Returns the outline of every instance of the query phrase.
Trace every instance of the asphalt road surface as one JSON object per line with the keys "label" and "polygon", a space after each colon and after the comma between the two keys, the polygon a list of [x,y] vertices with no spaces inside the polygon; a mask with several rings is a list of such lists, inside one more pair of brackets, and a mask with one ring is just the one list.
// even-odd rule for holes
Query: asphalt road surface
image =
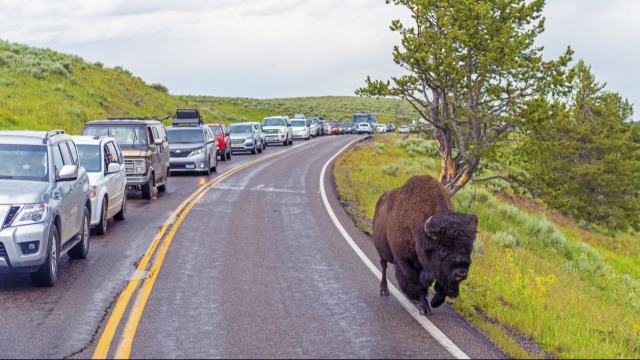
{"label": "asphalt road surface", "polygon": [[[111,224],[107,237],[93,237],[88,261],[63,261],[57,287],[44,289],[32,287],[28,276],[0,276],[0,347],[2,357],[89,357],[93,354],[107,322],[113,315],[114,304],[132,276],[135,266],[171,213],[191,194],[209,180],[220,177],[221,181],[207,191],[178,225],[150,292],[139,321],[131,321],[132,304],[119,326],[108,354],[113,357],[127,321],[134,324],[130,356],[136,358],[269,357],[341,357],[375,358],[386,357],[447,358],[452,356],[393,297],[381,298],[378,294],[378,281],[341,235],[330,218],[320,195],[320,171],[329,159],[355,137],[321,137],[297,147],[272,147],[260,156],[236,155],[230,163],[219,162],[219,173],[208,179],[202,176],[180,176],[170,178],[169,192],[149,201],[131,199],[127,221]],[[495,347],[448,308],[443,305],[429,319],[467,355],[474,358],[505,357]],[[356,229],[337,201],[330,174],[323,180],[330,202],[339,220],[367,256],[377,265],[377,256],[367,237]],[[265,160],[231,175],[230,171],[261,156]]]}

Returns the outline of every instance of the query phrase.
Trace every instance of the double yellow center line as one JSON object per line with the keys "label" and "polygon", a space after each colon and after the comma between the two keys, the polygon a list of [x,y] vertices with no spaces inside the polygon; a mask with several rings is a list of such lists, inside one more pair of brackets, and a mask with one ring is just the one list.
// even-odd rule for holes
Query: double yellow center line
{"label": "double yellow center line", "polygon": [[[108,356],[115,337],[126,311],[130,307],[128,316],[115,351],[115,359],[129,359],[135,335],[145,307],[162,266],[167,252],[176,233],[191,210],[209,190],[228,178],[245,169],[286,152],[286,149],[277,152],[246,163],[228,171],[201,186],[183,202],[179,206],[172,214],[168,221],[162,226],[138,264],[132,277],[128,282],[123,292],[120,294],[97,345],[92,358],[97,359],[104,359]],[[129,305],[134,294],[136,295],[133,304]],[[304,145],[295,146],[291,149],[297,148]]]}

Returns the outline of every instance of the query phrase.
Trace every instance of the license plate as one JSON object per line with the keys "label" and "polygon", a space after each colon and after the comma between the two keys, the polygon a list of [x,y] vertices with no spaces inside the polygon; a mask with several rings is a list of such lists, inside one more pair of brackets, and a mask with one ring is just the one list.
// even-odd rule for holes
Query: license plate
{"label": "license plate", "polygon": [[188,164],[184,167],[187,169],[195,169],[195,165],[193,164]]}

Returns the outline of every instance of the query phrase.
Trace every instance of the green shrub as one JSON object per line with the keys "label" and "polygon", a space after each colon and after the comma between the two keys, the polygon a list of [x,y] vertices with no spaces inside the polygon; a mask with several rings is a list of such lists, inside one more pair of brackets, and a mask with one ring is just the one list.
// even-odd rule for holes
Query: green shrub
{"label": "green shrub", "polygon": [[397,164],[389,164],[381,167],[381,169],[382,173],[388,176],[397,177],[400,171],[400,166]]}
{"label": "green shrub", "polygon": [[500,246],[507,248],[514,248],[519,246],[523,243],[518,233],[512,230],[507,230],[505,231],[500,231],[496,233],[493,237],[493,242]]}

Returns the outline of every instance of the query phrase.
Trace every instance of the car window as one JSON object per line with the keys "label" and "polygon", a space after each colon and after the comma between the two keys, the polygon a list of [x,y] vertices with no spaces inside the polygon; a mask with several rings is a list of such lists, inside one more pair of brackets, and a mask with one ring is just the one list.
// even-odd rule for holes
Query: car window
{"label": "car window", "polygon": [[55,173],[57,174],[60,169],[64,166],[64,161],[61,154],[59,146],[53,146],[52,148],[53,166],[54,164]]}
{"label": "car window", "polygon": [[121,151],[119,144],[117,142],[113,142],[113,145],[116,150],[116,151],[118,158],[120,164],[124,164],[124,158]]}
{"label": "car window", "polygon": [[79,158],[76,146],[73,142],[67,142],[67,145],[69,148],[72,159],[74,165],[78,165],[79,163]]}
{"label": "car window", "polygon": [[58,145],[60,152],[61,153],[64,165],[73,165],[73,161],[68,147],[65,142],[62,142],[58,144]]}
{"label": "car window", "polygon": [[26,145],[0,144],[0,172],[0,178],[5,179],[25,180],[34,181],[40,181],[44,182],[49,180],[48,152],[46,146],[42,145]]}
{"label": "car window", "polygon": [[110,161],[106,164],[108,165],[108,163],[116,163],[121,164],[118,154],[114,145],[112,141],[106,144],[107,148],[105,152],[105,157]]}
{"label": "car window", "polygon": [[153,136],[153,141],[155,141],[157,139],[161,139],[161,137],[158,132],[158,129],[156,127],[152,127],[151,129]]}
{"label": "car window", "polygon": [[87,172],[100,172],[102,168],[101,165],[102,160],[101,157],[100,145],[84,145],[80,144],[82,145],[78,145],[78,149],[80,160],[80,164],[84,167]]}
{"label": "car window", "polygon": [[220,127],[212,127],[211,130],[213,131],[214,135],[219,136],[223,135],[222,134],[222,131]]}

